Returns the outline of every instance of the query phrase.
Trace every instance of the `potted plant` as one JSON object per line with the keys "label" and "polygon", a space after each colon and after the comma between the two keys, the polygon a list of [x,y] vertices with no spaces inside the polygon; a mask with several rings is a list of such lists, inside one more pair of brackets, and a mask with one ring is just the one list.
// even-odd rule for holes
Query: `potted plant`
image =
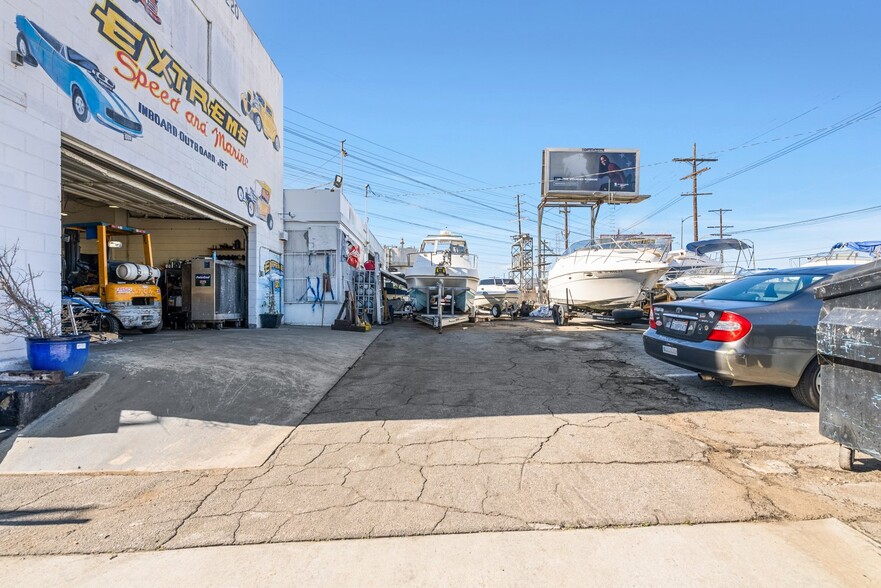
{"label": "potted plant", "polygon": [[262,306],[267,311],[259,315],[262,328],[277,328],[281,325],[283,316],[279,311],[279,303],[276,297],[280,298],[281,290],[281,277],[273,274],[268,277],[269,282],[266,297]]}
{"label": "potted plant", "polygon": [[15,259],[20,247],[17,242],[11,247],[4,247],[0,253],[0,334],[25,338],[29,363],[32,370],[60,370],[69,376],[78,373],[87,362],[90,336],[86,335],[62,335],[60,313],[38,297],[34,285],[34,280],[42,274],[33,274],[29,265],[26,272],[15,265]]}

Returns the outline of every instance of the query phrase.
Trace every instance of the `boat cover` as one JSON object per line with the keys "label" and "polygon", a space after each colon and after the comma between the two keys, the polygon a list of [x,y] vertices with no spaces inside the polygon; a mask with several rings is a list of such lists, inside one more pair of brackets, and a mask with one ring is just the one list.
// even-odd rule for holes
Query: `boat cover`
{"label": "boat cover", "polygon": [[743,241],[733,238],[720,238],[715,239],[710,239],[693,242],[686,245],[686,249],[699,255],[704,255],[715,252],[729,250],[744,250],[751,249],[752,245]]}
{"label": "boat cover", "polygon": [[881,241],[862,241],[860,242],[840,242],[835,244],[832,249],[848,248],[857,251],[874,254],[881,254]]}

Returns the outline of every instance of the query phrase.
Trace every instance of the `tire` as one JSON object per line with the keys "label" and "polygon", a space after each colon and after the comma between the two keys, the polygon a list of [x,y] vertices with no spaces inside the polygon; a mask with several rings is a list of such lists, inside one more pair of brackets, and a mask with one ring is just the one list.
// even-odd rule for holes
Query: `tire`
{"label": "tire", "polygon": [[248,200],[247,206],[247,210],[248,214],[250,217],[254,217],[255,213],[255,204],[253,200]]}
{"label": "tire", "polygon": [[491,314],[493,318],[498,318],[501,316],[502,312],[501,308],[498,304],[494,304],[491,309]]}
{"label": "tire", "polygon": [[402,314],[409,315],[407,314],[412,314],[413,308],[411,304],[410,303],[406,303],[402,306],[401,310]]}
{"label": "tire", "polygon": [[247,96],[243,96],[241,99],[240,106],[243,116],[249,116],[251,109],[249,100],[247,100]]}
{"label": "tire", "polygon": [[273,141],[273,146],[276,151],[280,151],[280,138],[277,134]]}
{"label": "tire", "polygon": [[160,322],[158,326],[150,328],[145,329],[141,329],[142,333],[149,334],[157,333],[158,332],[162,330],[163,326],[161,319]]}
{"label": "tire", "polygon": [[563,319],[561,309],[557,304],[552,307],[552,316],[554,324],[561,327],[563,323],[562,320]]}
{"label": "tire", "polygon": [[271,230],[273,229],[273,219],[271,214],[270,213],[267,217],[266,221],[268,229]]}
{"label": "tire", "polygon": [[798,384],[790,390],[796,400],[803,405],[814,410],[819,410],[820,394],[819,381],[820,367],[817,359],[815,356],[805,369]]}
{"label": "tire", "polygon": [[82,92],[78,86],[74,85],[71,92],[71,101],[74,114],[79,121],[84,123],[88,121],[90,117],[89,109]]}
{"label": "tire", "polygon": [[101,315],[98,320],[98,330],[102,332],[118,334],[121,328],[121,323],[117,318],[111,315]]}
{"label": "tire", "polygon": [[253,113],[253,120],[258,132],[262,132],[263,130],[263,124],[261,116],[257,113]]}
{"label": "tire", "polygon": [[30,52],[30,48],[24,33],[19,32],[16,39],[16,50],[22,55],[24,63],[25,63],[35,68],[38,64],[36,60]]}
{"label": "tire", "polygon": [[238,199],[240,202],[245,200],[245,192],[243,187],[239,186],[237,189],[237,195]]}

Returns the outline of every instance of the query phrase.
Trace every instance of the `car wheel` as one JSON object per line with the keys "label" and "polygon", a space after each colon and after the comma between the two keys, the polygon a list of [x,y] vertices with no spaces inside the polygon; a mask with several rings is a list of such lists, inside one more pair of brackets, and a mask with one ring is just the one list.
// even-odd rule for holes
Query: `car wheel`
{"label": "car wheel", "polygon": [[491,314],[494,318],[498,318],[500,317],[502,313],[501,308],[498,304],[494,304],[491,309]]}
{"label": "car wheel", "polygon": [[243,115],[248,116],[251,110],[250,103],[244,95],[241,99],[240,106]]}
{"label": "car wheel", "polygon": [[248,200],[247,206],[247,210],[248,214],[250,217],[254,217],[255,213],[255,205],[254,201],[250,200]]}
{"label": "car wheel", "polygon": [[74,113],[78,120],[84,123],[88,121],[90,116],[89,109],[82,92],[78,86],[73,86],[71,94],[71,100]]}
{"label": "car wheel", "polygon": [[259,114],[254,112],[253,119],[258,132],[262,132],[263,129],[263,125],[262,120]]}
{"label": "car wheel", "polygon": [[272,214],[268,214],[266,220],[268,229],[272,231],[273,225],[273,219],[271,215]]}
{"label": "car wheel", "polygon": [[273,146],[276,151],[280,151],[280,139],[278,135],[277,134],[273,141]]}
{"label": "car wheel", "polygon": [[791,389],[792,396],[800,403],[814,410],[819,410],[820,392],[820,367],[817,358],[813,358],[805,369],[800,380],[796,386]]}
{"label": "car wheel", "polygon": [[25,63],[35,68],[38,64],[36,60],[32,55],[30,51],[29,45],[23,32],[19,32],[16,41],[16,46],[18,53],[22,55],[24,63]]}
{"label": "car wheel", "polygon": [[237,189],[237,195],[238,199],[240,202],[245,200],[245,195],[244,188],[240,185]]}

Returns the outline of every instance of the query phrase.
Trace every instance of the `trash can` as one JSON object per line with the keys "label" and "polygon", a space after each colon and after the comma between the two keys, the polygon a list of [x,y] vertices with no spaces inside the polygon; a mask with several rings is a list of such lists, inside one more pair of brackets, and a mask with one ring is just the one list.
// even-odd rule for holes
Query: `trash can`
{"label": "trash can", "polygon": [[840,272],[815,290],[815,296],[823,301],[817,332],[818,353],[820,364],[820,434],[840,444],[839,466],[849,471],[852,467],[855,449],[881,459],[881,260]]}

